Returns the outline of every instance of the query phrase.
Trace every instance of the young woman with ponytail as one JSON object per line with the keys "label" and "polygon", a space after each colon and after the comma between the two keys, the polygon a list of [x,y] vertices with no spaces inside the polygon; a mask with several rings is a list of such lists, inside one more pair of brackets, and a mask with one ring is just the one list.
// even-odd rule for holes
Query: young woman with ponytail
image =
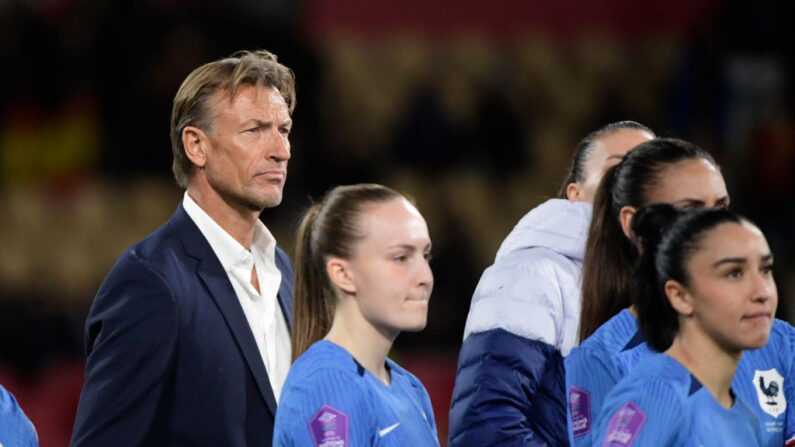
{"label": "young woman with ponytail", "polygon": [[[594,433],[593,428],[599,422],[599,412],[607,393],[642,360],[654,352],[639,329],[636,310],[633,304],[632,272],[638,257],[637,242],[632,239],[630,223],[635,211],[643,205],[662,202],[672,204],[678,208],[727,207],[729,201],[722,175],[711,156],[694,145],[677,139],[658,139],[638,146],[622,162],[606,174],[597,191],[585,257],[583,280],[583,313],[581,323],[581,343],[565,361],[568,399],[569,433],[572,446],[592,446]],[[787,411],[787,401],[795,397],[790,380],[782,380],[794,374],[795,330],[786,322],[775,320],[769,341],[764,348],[746,353],[738,369],[735,380],[735,390],[741,393],[757,414],[764,445],[779,446],[795,436],[795,411]],[[759,383],[759,375],[765,375],[768,382],[775,376],[780,390],[775,397],[768,399]]]}
{"label": "young woman with ponytail", "polygon": [[586,247],[583,271],[583,301],[579,335],[581,341],[586,339],[600,326],[615,315],[632,304],[631,287],[631,268],[637,256],[636,248],[629,239],[629,222],[636,209],[645,204],[664,202],[685,208],[720,206],[725,208],[729,203],[729,198],[723,178],[713,157],[695,145],[678,139],[659,138],[636,146],[640,151],[631,151],[621,162],[606,173],[596,193]]}
{"label": "young woman with ponytail", "polygon": [[641,253],[634,276],[635,307],[641,331],[647,343],[658,353],[650,355],[608,393],[595,427],[594,445],[609,446],[762,446],[759,422],[750,405],[733,386],[733,379],[744,350],[759,349],[767,343],[777,304],[777,293],[772,274],[773,258],[764,236],[755,225],[727,209],[715,208],[684,211],[667,204],[658,204],[640,208],[631,220],[631,227]]}
{"label": "young woman with ponytail", "polygon": [[416,207],[402,195],[381,185],[361,184],[336,187],[306,213],[298,231],[292,350],[295,361],[288,375],[276,415],[274,446],[438,446],[435,422],[427,392],[417,378],[386,357],[397,335],[403,330],[416,331],[424,329],[433,279],[428,263],[431,246],[426,223]]}

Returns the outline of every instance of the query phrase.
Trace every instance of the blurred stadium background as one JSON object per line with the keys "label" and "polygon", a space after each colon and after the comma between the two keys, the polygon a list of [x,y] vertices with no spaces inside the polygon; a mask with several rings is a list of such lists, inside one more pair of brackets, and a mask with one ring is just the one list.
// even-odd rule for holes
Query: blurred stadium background
{"label": "blurred stadium background", "polygon": [[276,53],[297,75],[298,95],[289,178],[283,204],[262,217],[288,252],[293,250],[293,230],[303,208],[332,185],[368,181],[384,183],[413,195],[429,224],[434,244],[435,287],[427,330],[399,337],[392,356],[422,379],[433,398],[442,446],[446,444],[447,417],[460,341],[472,291],[505,235],[526,211],[556,193],[575,145],[585,133],[613,120],[633,119],[650,126],[660,135],[685,138],[710,151],[722,165],[734,206],[760,224],[774,249],[780,298],[779,317],[793,322],[795,227],[795,123],[793,93],[793,3],[785,1],[651,0],[466,1],[308,0],[193,0],[0,0],[0,321],[0,382],[14,393],[38,429],[42,446],[67,446],[83,376],[83,323],[97,286],[122,251],[167,220],[182,195],[170,176],[169,105],[182,79],[196,66],[241,49],[265,48]]}

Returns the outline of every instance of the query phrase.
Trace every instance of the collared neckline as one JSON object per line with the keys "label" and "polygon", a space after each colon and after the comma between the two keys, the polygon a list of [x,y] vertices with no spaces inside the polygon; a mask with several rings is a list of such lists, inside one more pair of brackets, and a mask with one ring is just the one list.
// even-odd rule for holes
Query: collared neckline
{"label": "collared neckline", "polygon": [[250,273],[254,265],[254,255],[259,254],[270,264],[275,265],[275,254],[276,240],[264,224],[258,220],[255,224],[254,232],[250,250],[243,246],[204,211],[189,195],[186,190],[183,200],[183,206],[186,212],[195,223],[205,237],[221,263],[227,275],[235,270],[244,269]]}

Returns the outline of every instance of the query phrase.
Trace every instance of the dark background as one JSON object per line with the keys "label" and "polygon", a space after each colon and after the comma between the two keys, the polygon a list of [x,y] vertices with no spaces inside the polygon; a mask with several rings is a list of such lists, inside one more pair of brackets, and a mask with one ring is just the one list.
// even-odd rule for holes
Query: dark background
{"label": "dark background", "polygon": [[156,228],[172,214],[182,196],[170,173],[169,115],[172,98],[183,78],[196,66],[245,48],[273,50],[297,75],[298,95],[289,178],[283,205],[262,215],[282,246],[292,253],[295,226],[303,208],[333,185],[369,181],[384,183],[414,196],[429,225],[434,245],[435,286],[427,328],[421,333],[400,335],[392,357],[422,378],[432,396],[443,445],[456,360],[471,295],[482,270],[491,263],[501,241],[525,212],[557,192],[577,141],[590,131],[612,121],[631,119],[645,123],[660,135],[687,138],[711,152],[721,164],[735,208],[758,222],[774,250],[780,295],[779,318],[794,321],[789,298],[795,289],[793,177],[795,145],[792,2],[753,1],[745,2],[666,0],[555,1],[454,1],[254,0],[200,1],[0,0],[0,293],[0,383],[13,392],[38,429],[42,446],[67,446],[83,374],[83,322],[98,284],[124,249]]}

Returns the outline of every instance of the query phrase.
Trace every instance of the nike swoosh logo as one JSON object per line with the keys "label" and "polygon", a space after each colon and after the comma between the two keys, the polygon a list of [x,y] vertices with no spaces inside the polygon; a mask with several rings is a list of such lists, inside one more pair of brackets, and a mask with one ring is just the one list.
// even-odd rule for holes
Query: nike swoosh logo
{"label": "nike swoosh logo", "polygon": [[398,422],[393,425],[383,429],[379,431],[379,436],[382,437],[397,428],[400,423]]}

